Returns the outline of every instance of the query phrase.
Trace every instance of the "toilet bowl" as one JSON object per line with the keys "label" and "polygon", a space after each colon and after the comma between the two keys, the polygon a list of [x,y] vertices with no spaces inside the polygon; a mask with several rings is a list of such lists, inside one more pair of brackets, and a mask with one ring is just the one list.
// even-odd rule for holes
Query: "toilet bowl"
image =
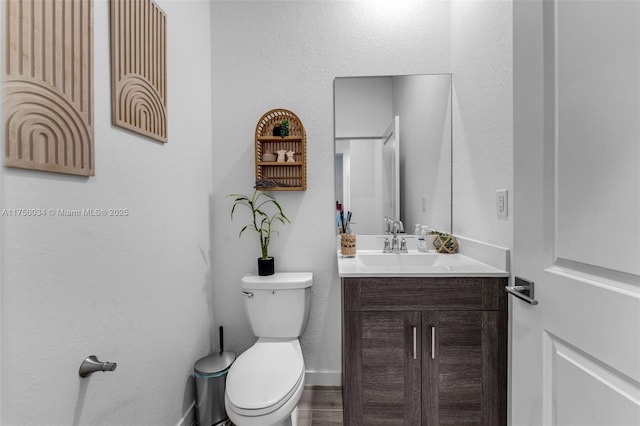
{"label": "toilet bowl", "polygon": [[229,370],[226,381],[225,407],[230,420],[237,426],[285,426],[294,425],[292,416],[304,389],[305,369],[303,355],[298,338],[304,330],[308,321],[310,300],[310,288],[312,284],[312,273],[279,273],[269,276],[258,276],[251,273],[242,279],[241,290],[243,295],[245,312],[254,333],[258,338],[255,344],[240,355]]}
{"label": "toilet bowl", "polygon": [[302,394],[304,387],[305,372],[301,349],[298,340],[282,341],[265,341],[260,339],[253,346],[242,354],[236,361],[233,373],[227,378],[225,398],[225,406],[229,417],[236,425],[245,426],[291,425],[291,416]]}

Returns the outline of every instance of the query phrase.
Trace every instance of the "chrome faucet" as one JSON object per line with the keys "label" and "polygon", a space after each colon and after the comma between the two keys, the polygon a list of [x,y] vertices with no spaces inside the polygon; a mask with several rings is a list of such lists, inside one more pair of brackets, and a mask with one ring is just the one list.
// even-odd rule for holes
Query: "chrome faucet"
{"label": "chrome faucet", "polygon": [[385,243],[385,247],[383,251],[385,253],[407,253],[407,249],[406,242],[405,238],[398,238],[398,232],[403,233],[404,229],[402,222],[399,220],[392,222],[393,238],[392,236],[390,247],[388,245],[386,240]]}
{"label": "chrome faucet", "polygon": [[383,253],[408,253],[407,249],[406,242],[405,238],[399,238],[397,233],[404,233],[404,227],[402,221],[398,220],[394,221],[394,220],[388,217],[384,217],[385,230],[385,234],[392,234],[391,240],[388,236],[385,239],[384,244]]}

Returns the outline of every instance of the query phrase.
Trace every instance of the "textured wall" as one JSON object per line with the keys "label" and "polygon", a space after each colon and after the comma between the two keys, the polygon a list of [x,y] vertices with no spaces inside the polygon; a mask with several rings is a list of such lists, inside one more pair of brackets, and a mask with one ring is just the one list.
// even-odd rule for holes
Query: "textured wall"
{"label": "textured wall", "polygon": [[[110,125],[110,105],[108,1],[95,1],[95,119],[96,177],[87,178],[7,168],[1,168],[1,209],[38,208],[43,209],[128,208],[125,217],[1,217],[1,271],[2,425],[175,425],[193,402],[192,363],[209,352],[211,323],[209,198],[211,191],[211,130],[209,1],[157,1],[168,14],[168,56],[169,142],[164,145]],[[82,359],[92,354],[118,363],[116,372],[95,374],[88,379],[80,379],[77,372]],[[2,16],[6,8],[6,1],[0,1]],[[4,53],[4,31],[0,41]]]}
{"label": "textured wall", "polygon": [[341,358],[340,343],[340,284],[337,274],[334,214],[333,81],[334,77],[449,72],[449,19],[447,2],[418,2],[407,11],[408,3],[242,1],[244,2],[212,2],[213,78],[213,166],[214,189],[212,203],[214,308],[217,322],[225,326],[226,346],[240,353],[255,341],[244,316],[238,281],[246,273],[255,271],[259,248],[255,236],[247,234],[238,240],[237,234],[243,224],[239,217],[232,223],[229,219],[231,201],[224,196],[232,192],[250,192],[253,185],[253,133],[256,122],[265,111],[275,107],[293,110],[305,124],[308,140],[308,188],[306,192],[275,193],[293,223],[283,228],[272,244],[271,251],[276,258],[276,269],[282,271],[312,271],[314,275],[313,299],[309,324],[301,341],[308,371],[328,374],[307,376],[310,383],[340,383]]}
{"label": "textured wall", "polygon": [[[451,62],[453,77],[454,168],[453,173],[453,232],[461,235],[505,247],[512,247],[513,150],[512,51],[512,6],[510,1],[463,1],[451,2]],[[495,190],[504,188],[509,189],[509,217],[497,218],[495,203]]]}

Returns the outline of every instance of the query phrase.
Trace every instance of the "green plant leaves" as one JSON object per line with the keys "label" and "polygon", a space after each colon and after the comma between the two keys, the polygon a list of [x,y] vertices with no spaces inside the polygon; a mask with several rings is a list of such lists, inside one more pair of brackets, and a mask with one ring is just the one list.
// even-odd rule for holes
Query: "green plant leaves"
{"label": "green plant leaves", "polygon": [[[272,228],[273,221],[278,221],[283,224],[290,223],[290,221],[283,212],[282,208],[275,198],[269,194],[259,191],[256,189],[251,197],[243,194],[229,194],[228,197],[235,197],[231,211],[231,217],[232,221],[237,206],[244,206],[248,208],[252,216],[252,223],[246,225],[240,230],[239,238],[247,228],[253,229],[258,234],[263,259],[268,258],[268,248],[272,235],[279,235],[278,231]],[[270,212],[269,213],[269,207],[276,211]]]}

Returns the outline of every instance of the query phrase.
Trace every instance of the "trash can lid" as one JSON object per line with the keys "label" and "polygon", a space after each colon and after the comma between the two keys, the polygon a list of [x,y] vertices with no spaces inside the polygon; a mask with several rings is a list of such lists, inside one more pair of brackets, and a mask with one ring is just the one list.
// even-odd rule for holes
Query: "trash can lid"
{"label": "trash can lid", "polygon": [[207,375],[222,372],[228,369],[235,360],[236,356],[234,352],[225,351],[221,353],[215,353],[204,357],[200,359],[195,363],[194,368],[195,372],[202,375]]}

